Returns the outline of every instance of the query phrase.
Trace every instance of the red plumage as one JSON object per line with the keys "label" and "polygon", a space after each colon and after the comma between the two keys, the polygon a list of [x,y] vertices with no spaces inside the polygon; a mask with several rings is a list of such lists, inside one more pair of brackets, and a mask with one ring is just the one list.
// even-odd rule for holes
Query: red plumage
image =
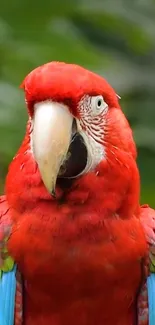
{"label": "red plumage", "polygon": [[78,115],[77,106],[80,99],[86,94],[92,95],[96,95],[100,94],[104,96],[105,99],[109,106],[114,107],[119,107],[118,98],[113,89],[103,78],[98,75],[87,70],[77,65],[71,64],[67,64],[59,62],[52,62],[37,68],[27,75],[20,88],[24,88],[26,100],[28,104],[29,111],[32,116],[34,103],[48,99],[60,102],[64,102],[69,105],[70,109],[72,109],[75,115]]}
{"label": "red plumage", "polygon": [[90,325],[136,325],[136,311],[137,295],[143,279],[143,261],[147,253],[147,247],[144,232],[140,223],[139,190],[140,185],[139,174],[136,163],[136,151],[130,128],[119,106],[116,94],[104,79],[78,66],[61,63],[50,63],[36,69],[27,76],[23,85],[25,92],[29,113],[33,118],[33,109],[34,103],[49,99],[68,104],[72,114],[80,118],[78,103],[84,94],[95,95],[103,95],[110,108],[107,115],[104,142],[106,153],[106,159],[97,166],[95,171],[82,176],[74,181],[70,187],[64,190],[59,184],[56,189],[57,199],[51,198],[44,186],[36,163],[31,152],[30,141],[31,128],[29,123],[23,144],[10,166],[6,183],[7,200],[11,208],[12,220],[14,224],[12,234],[8,243],[9,252],[13,256],[25,278],[25,312],[24,325],[69,325],[73,324]]}

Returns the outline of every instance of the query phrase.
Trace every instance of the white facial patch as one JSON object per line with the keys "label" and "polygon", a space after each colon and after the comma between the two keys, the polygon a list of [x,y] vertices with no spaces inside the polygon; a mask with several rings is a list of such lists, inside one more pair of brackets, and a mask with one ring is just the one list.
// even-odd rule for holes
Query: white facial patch
{"label": "white facial patch", "polygon": [[108,106],[106,102],[104,100],[102,96],[93,96],[85,95],[81,100],[78,107],[80,112],[81,119],[80,120],[80,124],[82,128],[81,134],[87,147],[88,153],[88,160],[86,168],[84,171],[84,173],[89,170],[94,170],[97,165],[104,159],[106,158],[106,155],[104,145],[104,131],[106,123],[106,115],[108,111]]}
{"label": "white facial patch", "polygon": [[88,158],[87,165],[84,171],[82,172],[84,173],[91,170],[94,170],[99,163],[106,157],[103,145],[97,142],[89,135],[85,132],[83,131],[79,134],[81,134],[83,138],[87,148],[88,152]]}

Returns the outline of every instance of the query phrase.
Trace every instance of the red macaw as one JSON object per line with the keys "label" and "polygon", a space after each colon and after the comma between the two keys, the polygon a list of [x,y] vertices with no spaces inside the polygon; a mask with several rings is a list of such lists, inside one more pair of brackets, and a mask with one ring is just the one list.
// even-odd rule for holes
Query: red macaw
{"label": "red macaw", "polygon": [[[0,203],[1,225],[1,261],[2,275],[8,269],[13,267],[13,259],[17,265],[17,282],[15,316],[15,325],[77,325],[144,325],[148,324],[147,278],[150,264],[153,272],[155,212],[147,206],[140,207],[139,201],[140,183],[139,173],[136,162],[137,153],[131,129],[120,107],[117,95],[110,85],[101,77],[77,65],[55,62],[51,62],[35,69],[26,77],[22,85],[25,91],[25,97],[29,118],[23,143],[10,165],[6,180],[6,197],[2,197]],[[23,280],[19,279],[21,273]]]}

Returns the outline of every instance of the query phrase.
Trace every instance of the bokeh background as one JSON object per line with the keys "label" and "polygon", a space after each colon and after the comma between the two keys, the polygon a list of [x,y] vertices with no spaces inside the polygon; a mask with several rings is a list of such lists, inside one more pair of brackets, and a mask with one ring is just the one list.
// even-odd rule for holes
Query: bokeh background
{"label": "bokeh background", "polygon": [[6,1],[1,0],[0,7],[0,190],[2,194],[4,181],[8,166],[19,146],[24,135],[27,116],[24,101],[23,92],[19,89],[19,85],[29,71],[42,64],[52,60],[58,60],[80,64],[104,76],[112,85],[121,97],[121,105],[131,124],[134,132],[134,136],[138,147],[138,164],[140,169],[142,186],[141,193],[141,202],[148,202],[155,208],[155,0],[75,0],[68,1],[56,0],[22,0]]}

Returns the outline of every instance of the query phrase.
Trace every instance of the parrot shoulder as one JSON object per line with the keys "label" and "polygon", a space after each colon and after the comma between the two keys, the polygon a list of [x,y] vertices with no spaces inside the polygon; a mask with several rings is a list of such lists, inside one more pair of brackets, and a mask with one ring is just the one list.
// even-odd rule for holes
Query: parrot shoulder
{"label": "parrot shoulder", "polygon": [[147,204],[141,206],[141,213],[140,218],[145,234],[147,242],[149,246],[149,262],[150,272],[153,273],[155,272],[155,210],[149,207],[149,205],[145,205]]}
{"label": "parrot shoulder", "polygon": [[7,240],[10,234],[11,230],[11,226],[10,209],[7,202],[5,194],[4,196],[0,196],[0,279],[2,275],[2,272],[6,272],[12,270],[14,265],[14,262],[11,257],[8,256],[7,247]]}

